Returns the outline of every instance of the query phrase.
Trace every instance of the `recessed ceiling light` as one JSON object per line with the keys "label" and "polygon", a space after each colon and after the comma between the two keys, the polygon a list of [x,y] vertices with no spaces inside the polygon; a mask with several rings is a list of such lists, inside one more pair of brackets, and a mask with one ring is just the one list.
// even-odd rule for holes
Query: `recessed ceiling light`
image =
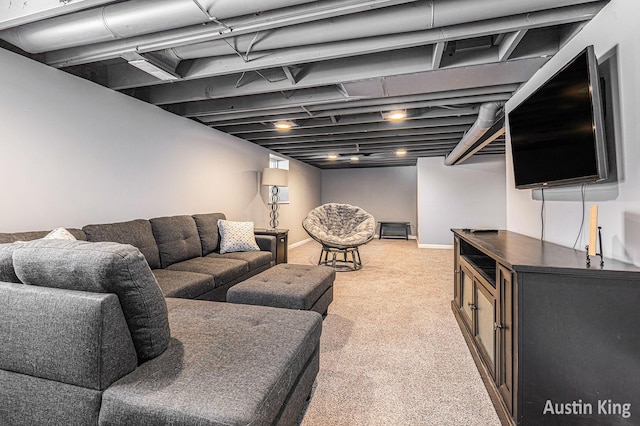
{"label": "recessed ceiling light", "polygon": [[407,150],[405,149],[400,149],[396,151],[396,155],[401,156],[403,156],[407,154]]}
{"label": "recessed ceiling light", "polygon": [[336,159],[340,156],[338,154],[332,153],[330,154],[328,154],[328,158],[331,159]]}
{"label": "recessed ceiling light", "polygon": [[401,121],[405,119],[406,117],[406,111],[402,110],[395,110],[397,111],[392,111],[386,114],[386,119],[390,121]]}
{"label": "recessed ceiling light", "polygon": [[353,156],[349,158],[351,159],[349,160],[354,161],[359,161],[360,157],[356,156]]}
{"label": "recessed ceiling light", "polygon": [[274,123],[274,127],[278,130],[288,130],[295,126],[295,123],[291,121],[277,121]]}

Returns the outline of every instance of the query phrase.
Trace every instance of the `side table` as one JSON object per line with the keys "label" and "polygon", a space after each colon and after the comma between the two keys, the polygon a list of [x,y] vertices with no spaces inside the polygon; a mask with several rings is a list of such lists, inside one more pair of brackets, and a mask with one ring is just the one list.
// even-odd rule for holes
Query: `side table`
{"label": "side table", "polygon": [[268,235],[276,237],[276,264],[284,263],[288,263],[288,229],[276,229],[258,228],[254,228],[254,235]]}

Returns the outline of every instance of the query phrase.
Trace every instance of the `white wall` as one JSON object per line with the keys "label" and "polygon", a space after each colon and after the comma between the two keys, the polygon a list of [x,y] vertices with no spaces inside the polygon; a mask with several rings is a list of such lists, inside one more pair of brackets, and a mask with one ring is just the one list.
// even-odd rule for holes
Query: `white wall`
{"label": "white wall", "polygon": [[[267,193],[259,184],[259,171],[268,165],[268,151],[258,146],[169,113],[160,109],[4,50],[0,49],[0,135],[1,183],[0,232],[9,232],[50,229],[57,226],[80,227],[89,223],[102,223],[179,214],[188,214],[222,211],[232,220],[252,220],[259,226],[268,226]],[[291,160],[290,176],[292,201],[282,208],[280,226],[290,228],[290,243],[306,238],[300,223],[305,214],[320,203],[320,169]]]}
{"label": "white wall", "polygon": [[402,167],[366,168],[322,170],[322,203],[345,203],[359,206],[374,216],[377,221],[407,221],[411,223],[412,234],[415,234],[417,223],[417,207],[416,203],[417,181],[416,167]]}
{"label": "white wall", "polygon": [[[507,113],[511,110],[585,47],[592,44],[600,61],[613,56],[618,68],[617,82],[619,93],[611,112],[617,126],[615,139],[619,180],[613,197],[598,200],[593,194],[598,188],[591,185],[587,190],[587,212],[591,203],[599,206],[599,223],[603,228],[603,249],[605,256],[640,264],[640,147],[638,141],[640,130],[638,115],[640,111],[640,33],[638,29],[638,18],[640,14],[640,3],[635,0],[613,0],[590,22],[526,84],[506,104]],[[569,196],[545,202],[545,239],[571,248],[577,240],[582,214],[582,204],[578,197]],[[509,153],[507,153],[507,229],[535,237],[541,235],[540,201],[532,199],[531,190],[518,190],[514,189],[512,166]],[[585,234],[576,247],[582,249],[587,242]]]}
{"label": "white wall", "polygon": [[506,228],[505,171],[505,161],[502,155],[483,156],[474,157],[457,166],[445,166],[443,157],[420,158],[417,165],[418,177],[418,241],[421,246],[451,246],[453,239],[450,228],[478,228],[501,229]]}

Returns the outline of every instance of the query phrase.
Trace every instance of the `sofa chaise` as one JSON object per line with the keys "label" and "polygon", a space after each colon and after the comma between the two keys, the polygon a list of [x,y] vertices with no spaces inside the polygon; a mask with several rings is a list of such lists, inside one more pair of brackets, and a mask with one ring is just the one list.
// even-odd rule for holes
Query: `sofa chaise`
{"label": "sofa chaise", "polygon": [[[142,251],[129,244],[51,239],[0,245],[0,407],[0,425],[64,424],[69,425],[294,425],[303,410],[318,371],[322,316],[316,312],[165,297]],[[164,245],[159,244],[161,260]]]}

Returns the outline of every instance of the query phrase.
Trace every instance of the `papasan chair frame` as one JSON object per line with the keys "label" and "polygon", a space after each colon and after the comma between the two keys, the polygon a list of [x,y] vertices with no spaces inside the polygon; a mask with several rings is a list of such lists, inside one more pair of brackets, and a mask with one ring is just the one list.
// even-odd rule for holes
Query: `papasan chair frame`
{"label": "papasan chair frame", "polygon": [[[322,245],[322,249],[319,260],[317,265],[325,265],[333,267],[337,271],[349,271],[358,270],[363,267],[358,247],[370,241],[374,237],[376,226],[374,217],[361,208],[350,204],[328,203],[314,209],[303,219],[302,226],[311,237]],[[341,253],[342,258],[338,258]]]}

